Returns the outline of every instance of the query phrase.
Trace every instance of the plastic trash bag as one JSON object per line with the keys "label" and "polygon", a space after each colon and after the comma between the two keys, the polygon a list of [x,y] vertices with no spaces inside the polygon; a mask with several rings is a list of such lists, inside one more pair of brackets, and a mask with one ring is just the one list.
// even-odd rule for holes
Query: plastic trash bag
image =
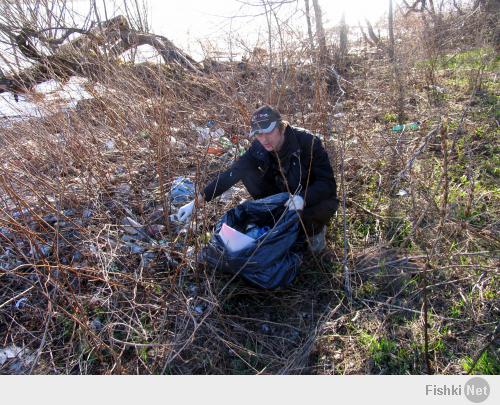
{"label": "plastic trash bag", "polygon": [[183,177],[178,177],[173,181],[170,193],[170,197],[173,205],[179,205],[184,204],[194,199],[195,191],[195,187],[193,183],[190,179]]}
{"label": "plastic trash bag", "polygon": [[[203,257],[208,264],[233,274],[238,274],[251,283],[266,289],[288,286],[296,276],[302,257],[294,248],[299,232],[299,218],[297,212],[286,209],[284,205],[289,197],[288,193],[280,193],[263,199],[252,201],[247,201],[226,212],[216,225],[213,235],[203,253]],[[225,223],[243,234],[249,224],[254,224],[261,228],[269,226],[270,230],[259,237],[250,246],[234,252],[227,249],[219,233]]]}

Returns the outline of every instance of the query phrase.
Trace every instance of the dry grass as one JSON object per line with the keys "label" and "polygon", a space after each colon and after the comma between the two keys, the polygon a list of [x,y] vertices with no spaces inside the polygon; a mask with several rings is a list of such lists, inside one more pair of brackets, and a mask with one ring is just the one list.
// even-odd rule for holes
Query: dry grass
{"label": "dry grass", "polygon": [[[1,373],[74,374],[146,374],[413,373],[426,373],[425,352],[434,373],[457,374],[468,370],[463,366],[495,338],[498,315],[498,171],[488,165],[498,147],[491,143],[499,130],[486,95],[499,93],[495,70],[484,69],[471,89],[463,87],[457,71],[435,67],[435,83],[448,88],[441,98],[432,89],[420,64],[429,58],[414,51],[417,47],[401,47],[407,118],[423,122],[419,131],[392,134],[395,100],[391,66],[383,54],[353,55],[343,75],[346,98],[337,104],[339,93],[329,94],[319,78],[324,73],[298,62],[273,70],[274,92],[267,98],[268,67],[251,63],[197,76],[172,67],[145,65],[140,69],[125,65],[107,65],[103,92],[90,82],[86,88],[95,98],[79,103],[78,107],[43,118],[16,122],[1,129],[0,209],[0,347],[25,347],[37,360],[20,369],[12,359],[1,367]],[[322,132],[340,183],[340,168],[345,167],[347,234],[342,232],[342,211],[329,227],[327,255],[305,260],[298,278],[288,290],[261,291],[197,263],[196,257],[218,216],[245,196],[243,191],[228,201],[213,202],[198,213],[196,223],[179,234],[167,220],[171,207],[167,193],[174,177],[188,175],[201,187],[235,158],[234,152],[217,157],[208,153],[195,128],[212,119],[243,147],[249,113],[262,101],[276,102],[292,123]],[[348,261],[353,289],[352,303],[344,296],[342,265],[345,236],[348,243]],[[129,235],[123,221],[129,216],[146,227],[147,236]],[[488,346],[486,363],[498,371],[498,354]],[[480,94],[478,83],[490,93]],[[428,328],[422,324],[426,311]]]}

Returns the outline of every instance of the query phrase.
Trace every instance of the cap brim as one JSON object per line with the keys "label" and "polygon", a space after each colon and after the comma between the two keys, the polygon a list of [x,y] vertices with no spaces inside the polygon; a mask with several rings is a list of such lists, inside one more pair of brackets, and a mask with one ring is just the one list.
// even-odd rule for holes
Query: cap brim
{"label": "cap brim", "polygon": [[253,135],[264,133],[268,133],[272,132],[275,128],[278,122],[274,121],[266,128],[259,128],[251,130],[250,135],[251,136],[255,136]]}

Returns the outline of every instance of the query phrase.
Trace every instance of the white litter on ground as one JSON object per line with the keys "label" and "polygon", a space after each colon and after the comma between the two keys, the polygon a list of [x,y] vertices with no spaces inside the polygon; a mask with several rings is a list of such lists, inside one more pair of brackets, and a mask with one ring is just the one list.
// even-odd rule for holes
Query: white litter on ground
{"label": "white litter on ground", "polygon": [[[5,121],[32,118],[40,118],[65,109],[74,108],[80,100],[94,98],[83,86],[89,81],[85,78],[73,76],[65,84],[55,80],[51,80],[41,83],[36,86],[27,94],[18,94],[18,101],[15,100],[14,94],[8,92],[0,94],[0,119],[4,119]],[[98,92],[104,89],[96,89]]]}
{"label": "white litter on ground", "polygon": [[21,348],[15,345],[12,345],[7,347],[0,350],[0,367],[1,367],[10,360],[9,372],[13,374],[20,374],[26,372],[28,368],[30,368],[35,360],[35,356],[29,349],[25,348]]}

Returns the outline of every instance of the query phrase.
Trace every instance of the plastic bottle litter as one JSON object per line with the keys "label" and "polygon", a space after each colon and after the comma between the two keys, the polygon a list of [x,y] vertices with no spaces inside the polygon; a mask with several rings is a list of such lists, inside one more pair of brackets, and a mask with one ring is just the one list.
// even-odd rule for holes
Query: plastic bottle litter
{"label": "plastic bottle litter", "polygon": [[263,227],[259,227],[255,225],[253,226],[250,225],[247,229],[245,233],[248,236],[252,237],[253,239],[257,239],[267,233],[270,229],[270,227],[266,226]]}
{"label": "plastic bottle litter", "polygon": [[413,131],[418,130],[420,127],[421,122],[417,121],[415,122],[414,122],[403,124],[399,124],[391,128],[393,129],[390,129],[394,132]]}
{"label": "plastic bottle litter", "polygon": [[171,200],[174,205],[178,205],[186,203],[194,199],[195,187],[192,181],[187,178],[183,177],[178,177],[173,181],[171,190],[170,195]]}
{"label": "plastic bottle litter", "polygon": [[219,147],[214,147],[212,146],[207,148],[207,153],[213,155],[217,156],[221,156],[225,153],[224,149]]}
{"label": "plastic bottle litter", "polygon": [[233,144],[230,139],[224,136],[223,136],[219,138],[219,142],[222,147],[226,149],[233,147]]}

